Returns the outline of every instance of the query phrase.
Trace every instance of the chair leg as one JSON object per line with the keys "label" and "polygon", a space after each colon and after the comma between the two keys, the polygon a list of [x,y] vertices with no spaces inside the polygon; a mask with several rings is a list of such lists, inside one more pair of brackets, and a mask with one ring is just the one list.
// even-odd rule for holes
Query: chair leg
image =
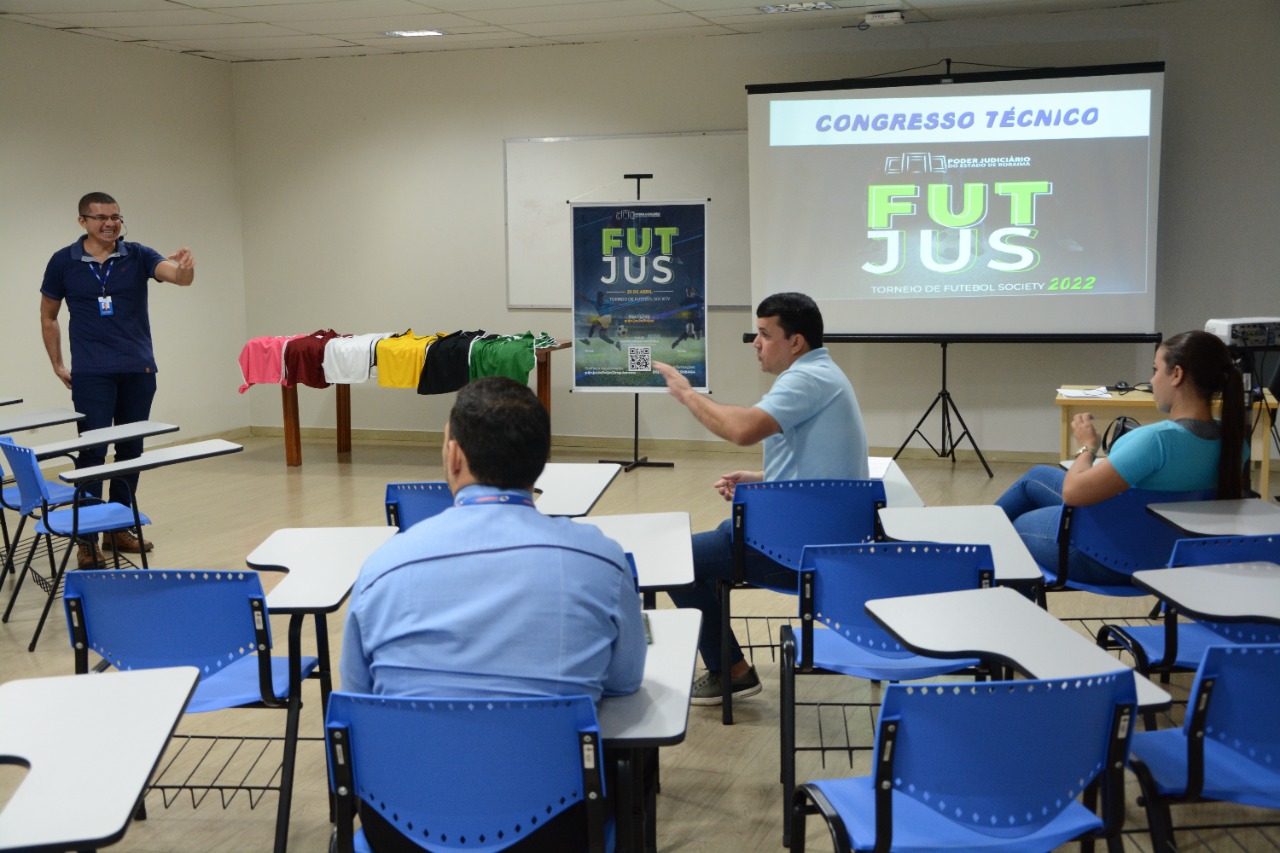
{"label": "chair leg", "polygon": [[[28,652],[34,652],[40,635],[65,573],[66,565],[70,558],[72,549],[69,547],[64,553],[62,560],[50,581],[49,593],[28,648]],[[52,548],[50,543],[50,556],[52,560]]]}
{"label": "chair leg", "polygon": [[1146,765],[1135,756],[1130,756],[1129,765],[1139,783],[1141,793],[1137,803],[1144,807],[1152,843],[1152,848],[1155,853],[1176,853],[1177,849],[1168,802],[1160,796],[1155,781]]}
{"label": "chair leg", "polygon": [[795,783],[795,638],[790,626],[783,626],[780,635],[780,687],[779,691],[780,713],[780,779],[783,791],[783,847],[790,847],[792,839],[790,815]]}
{"label": "chair leg", "polygon": [[290,617],[288,632],[289,664],[289,690],[286,726],[281,773],[281,783],[277,816],[274,849],[275,853],[286,853],[299,728],[301,704],[301,681],[300,642],[302,625],[305,617],[299,613]]}
{"label": "chair leg", "polygon": [[[24,514],[20,519],[11,541],[9,538],[6,529],[6,533],[5,537],[6,543],[4,571],[0,573],[0,578],[7,574],[16,574],[14,561],[17,547],[21,539],[22,533],[24,529],[27,518]],[[0,518],[3,518],[3,513],[0,511]]]}
{"label": "chair leg", "polygon": [[33,542],[31,550],[29,551],[22,571],[18,573],[15,585],[9,601],[1,621],[8,623],[17,596],[26,577],[37,546],[38,547],[39,535]]}
{"label": "chair leg", "polygon": [[721,635],[720,639],[721,651],[722,715],[722,725],[732,725],[733,721],[731,661],[731,642],[730,638],[732,634],[730,596],[733,584],[721,581],[717,586],[720,597],[721,613]]}

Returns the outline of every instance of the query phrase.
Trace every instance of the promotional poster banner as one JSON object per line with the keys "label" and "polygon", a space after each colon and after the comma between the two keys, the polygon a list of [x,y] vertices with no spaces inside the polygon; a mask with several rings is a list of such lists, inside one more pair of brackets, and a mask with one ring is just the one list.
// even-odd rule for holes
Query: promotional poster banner
{"label": "promotional poster banner", "polygon": [[571,206],[573,251],[575,389],[607,391],[666,390],[665,381],[651,368],[654,360],[673,365],[698,389],[707,389],[705,325],[706,287],[706,205],[701,202],[627,202],[623,203],[575,203]]}

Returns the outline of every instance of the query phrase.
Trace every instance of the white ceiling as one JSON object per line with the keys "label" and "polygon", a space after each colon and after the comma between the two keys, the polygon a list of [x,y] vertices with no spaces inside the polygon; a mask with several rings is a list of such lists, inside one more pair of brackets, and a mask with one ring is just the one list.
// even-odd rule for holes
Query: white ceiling
{"label": "white ceiling", "polygon": [[[149,48],[181,52],[221,61],[262,61],[489,48],[504,48],[673,37],[704,37],[791,30],[858,26],[868,12],[901,11],[907,24],[936,21],[1159,4],[1180,0],[827,0],[834,10],[765,14],[749,0],[0,0],[0,18]],[[389,30],[440,29],[442,37],[400,38],[383,35]]]}

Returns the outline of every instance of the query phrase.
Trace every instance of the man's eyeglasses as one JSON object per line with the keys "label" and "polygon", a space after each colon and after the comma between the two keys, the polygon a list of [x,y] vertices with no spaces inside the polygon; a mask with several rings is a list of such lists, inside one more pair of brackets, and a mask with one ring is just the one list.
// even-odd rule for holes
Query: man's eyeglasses
{"label": "man's eyeglasses", "polygon": [[100,224],[108,221],[119,224],[124,222],[122,215],[98,215],[81,215],[81,218],[94,221]]}

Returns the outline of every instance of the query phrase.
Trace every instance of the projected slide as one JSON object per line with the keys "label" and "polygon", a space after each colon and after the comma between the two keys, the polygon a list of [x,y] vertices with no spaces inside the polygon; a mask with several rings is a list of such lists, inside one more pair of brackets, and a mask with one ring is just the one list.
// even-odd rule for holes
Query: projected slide
{"label": "projected slide", "polygon": [[781,290],[803,290],[819,301],[831,332],[879,334],[1153,332],[1161,72],[1149,71],[1064,77],[956,82],[855,89],[752,93],[749,99],[753,297]]}

